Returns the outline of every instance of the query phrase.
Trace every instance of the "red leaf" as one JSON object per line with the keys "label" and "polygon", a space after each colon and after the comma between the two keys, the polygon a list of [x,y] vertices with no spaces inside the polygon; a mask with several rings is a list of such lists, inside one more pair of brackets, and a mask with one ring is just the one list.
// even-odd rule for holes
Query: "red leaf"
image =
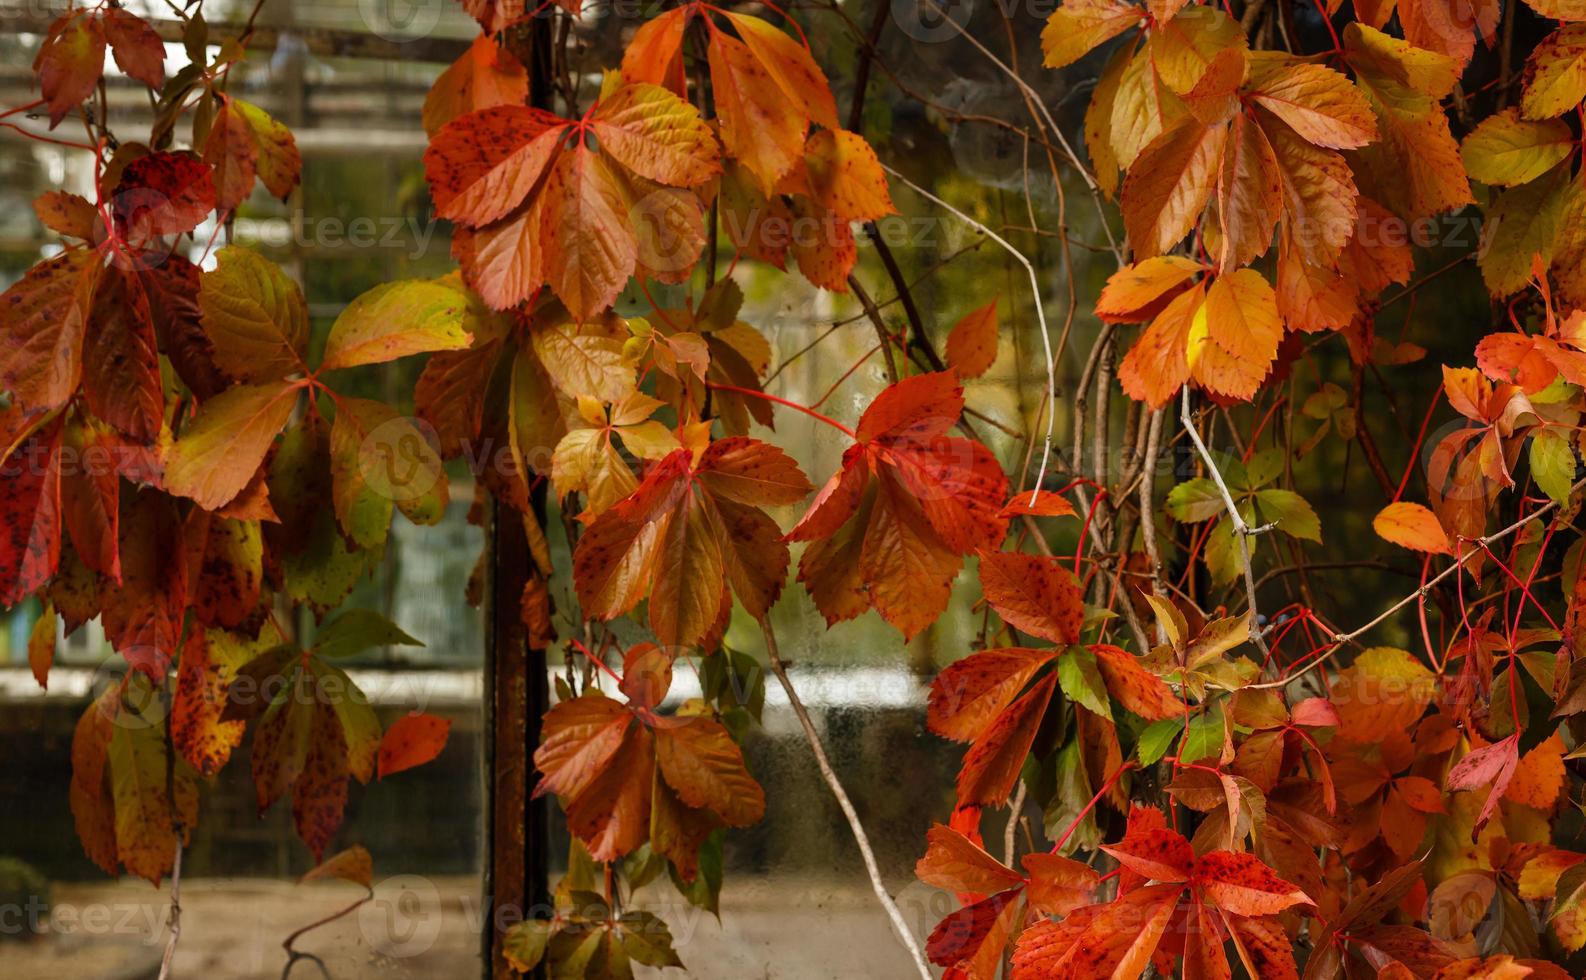
{"label": "red leaf", "polygon": [[1275,914],[1296,905],[1311,905],[1311,899],[1288,882],[1280,878],[1267,866],[1252,854],[1226,851],[1213,851],[1194,860],[1194,881],[1206,899],[1221,909],[1244,916],[1258,916]]}
{"label": "red leaf", "polygon": [[1035,492],[1033,502],[1031,491],[1019,491],[1012,494],[998,513],[1000,517],[1008,518],[1021,515],[1056,517],[1078,515],[1073,506],[1065,497],[1051,491],[1041,490]]}
{"label": "red leaf", "polygon": [[1078,642],[1084,614],[1084,606],[1078,581],[1057,559],[1014,552],[981,552],[979,567],[982,587],[986,600],[1008,624],[1027,633],[1064,646]]}
{"label": "red leaf", "polygon": [[50,128],[54,129],[68,113],[92,94],[102,75],[106,41],[100,18],[87,11],[75,11],[64,15],[51,24],[47,36],[33,64],[33,69],[38,76],[42,94],[50,109]]}
{"label": "red leaf", "polygon": [[1056,673],[1049,673],[1026,694],[998,716],[976,741],[964,758],[957,780],[958,805],[973,804],[998,807],[1006,802],[1016,781],[1057,682]]}
{"label": "red leaf", "polygon": [[106,7],[103,12],[103,29],[116,63],[126,74],[142,82],[152,89],[159,90],[164,86],[164,43],[156,31],[143,19],[120,7]]}
{"label": "red leaf", "polygon": [[133,246],[142,246],[154,238],[193,231],[217,205],[217,195],[212,168],[190,153],[154,152],[135,160],[124,169],[114,196],[112,211],[118,233]]}
{"label": "red leaf", "polygon": [[1043,920],[1026,929],[1019,938],[1013,961],[1013,976],[1020,978],[1067,978],[1138,977],[1144,974],[1178,907],[1182,885],[1168,884],[1139,888],[1120,896],[1116,901],[1080,907],[1060,921]]}
{"label": "red leaf", "polygon": [[1185,882],[1191,879],[1196,860],[1188,841],[1179,833],[1163,827],[1133,826],[1121,841],[1112,845],[1103,845],[1101,849],[1115,858],[1126,868],[1149,881],[1172,882]]}
{"label": "red leaf", "polygon": [[91,412],[139,442],[153,442],[162,427],[165,404],[152,313],[140,279],[135,274],[115,267],[106,269],[94,297],[93,317],[84,348],[83,391]]}
{"label": "red leaf", "polygon": [[437,757],[445,747],[451,726],[451,721],[426,713],[411,712],[392,723],[381,739],[378,757],[378,773],[381,778],[426,763]]}
{"label": "red leaf", "polygon": [[43,587],[56,572],[60,556],[61,518],[60,465],[61,423],[58,417],[39,428],[0,465],[0,607],[9,607]]}
{"label": "red leaf", "polygon": [[1445,789],[1451,792],[1485,790],[1488,794],[1473,828],[1474,837],[1491,817],[1514,775],[1519,762],[1519,733],[1495,743],[1475,749],[1463,757],[1449,770],[1445,782]]}
{"label": "red leaf", "polygon": [[927,716],[928,725],[935,733],[960,741],[971,741],[979,737],[1041,667],[1055,658],[1060,651],[1007,648],[979,652],[956,662],[938,674],[931,684]]}
{"label": "red leaf", "polygon": [[927,833],[927,852],[915,865],[915,876],[924,883],[959,893],[989,894],[1004,891],[1023,882],[1023,877],[999,862],[978,845],[959,832],[937,823]]}

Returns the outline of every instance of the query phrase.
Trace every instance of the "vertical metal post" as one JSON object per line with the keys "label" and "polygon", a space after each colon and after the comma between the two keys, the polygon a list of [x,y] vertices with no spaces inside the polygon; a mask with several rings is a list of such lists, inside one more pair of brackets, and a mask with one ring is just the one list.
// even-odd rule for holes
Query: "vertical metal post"
{"label": "vertical metal post", "polygon": [[[485,865],[486,914],[481,941],[485,980],[509,980],[516,975],[501,953],[504,931],[521,917],[549,916],[547,800],[530,799],[534,773],[532,758],[540,739],[540,721],[549,704],[544,650],[528,648],[521,604],[532,561],[521,513],[493,500],[487,532],[489,583],[486,596],[485,729],[487,855]],[[549,110],[553,91],[552,8],[507,31],[503,44],[529,68],[530,103]],[[544,483],[531,493],[533,519],[546,526]]]}

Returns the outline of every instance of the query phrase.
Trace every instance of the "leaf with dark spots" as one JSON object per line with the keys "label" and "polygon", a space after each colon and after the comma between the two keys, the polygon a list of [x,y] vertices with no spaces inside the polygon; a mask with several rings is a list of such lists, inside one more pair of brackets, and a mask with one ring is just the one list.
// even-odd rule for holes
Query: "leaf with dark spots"
{"label": "leaf with dark spots", "polygon": [[9,607],[42,588],[55,573],[59,563],[62,527],[60,461],[62,421],[57,417],[38,428],[0,464],[0,607]]}
{"label": "leaf with dark spots", "polygon": [[36,264],[0,296],[0,387],[10,392],[16,402],[29,411],[51,410],[60,406],[76,391],[82,375],[83,346],[95,291],[103,266],[99,253],[89,248],[70,248],[59,255]]}
{"label": "leaf with dark spots", "polygon": [[119,543],[119,515],[120,477],[111,462],[111,455],[99,429],[74,420],[67,420],[62,433],[61,502],[65,526],[75,551],[89,568],[118,583],[121,579]]}
{"label": "leaf with dark spots", "polygon": [[148,489],[123,499],[120,523],[120,548],[123,578],[119,586],[106,584],[102,593],[104,630],[114,649],[133,667],[159,682],[176,653],[188,604],[188,578],[181,526],[174,499]]}
{"label": "leaf with dark spots", "polygon": [[393,722],[387,729],[381,740],[378,757],[378,773],[381,778],[421,765],[436,758],[445,747],[451,726],[450,721],[429,713],[411,712]]}
{"label": "leaf with dark spots", "polygon": [[151,307],[139,276],[113,266],[105,270],[97,288],[83,355],[83,390],[88,407],[94,415],[137,440],[152,443],[161,429],[165,404]]}
{"label": "leaf with dark spots", "polygon": [[209,640],[205,630],[195,627],[190,629],[182,648],[175,691],[172,700],[170,722],[172,741],[177,751],[202,776],[212,776],[222,768],[243,737],[245,721],[223,719],[229,671],[211,655]]}
{"label": "leaf with dark spots", "polygon": [[313,717],[302,769],[292,788],[292,814],[298,834],[318,862],[341,825],[348,796],[348,746],[341,724],[332,705],[319,701],[312,706]]}
{"label": "leaf with dark spots", "polygon": [[112,214],[117,232],[130,246],[141,247],[159,237],[186,233],[197,227],[216,207],[217,193],[211,168],[191,153],[154,152],[133,161],[124,170],[112,200]]}

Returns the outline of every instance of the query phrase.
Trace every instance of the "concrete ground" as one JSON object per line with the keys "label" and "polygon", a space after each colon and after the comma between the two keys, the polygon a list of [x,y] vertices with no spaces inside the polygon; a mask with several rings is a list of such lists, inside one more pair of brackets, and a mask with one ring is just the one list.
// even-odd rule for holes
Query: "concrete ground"
{"label": "concrete ground", "polygon": [[[836,885],[815,880],[740,876],[723,890],[721,920],[683,904],[670,889],[650,886],[639,903],[658,912],[668,923],[689,976],[711,980],[813,980],[856,977],[883,980],[913,976],[874,899],[862,882]],[[483,916],[477,878],[395,876],[379,881],[374,902],[297,940],[296,949],[320,955],[333,980],[380,977],[443,980],[478,977],[478,939]],[[52,919],[35,938],[0,942],[0,973],[8,980],[153,980],[164,949],[169,892],[138,881],[54,885]],[[261,879],[197,879],[182,882],[182,931],[172,975],[183,980],[278,980],[286,960],[280,942],[294,930],[345,907],[361,895],[355,886],[338,882],[305,884]],[[916,883],[899,894],[900,904],[921,937],[947,908],[939,906],[945,897]],[[307,961],[297,963],[292,977],[321,979],[320,970]],[[676,971],[644,971],[655,977],[682,976]],[[16,932],[14,921],[1,923],[10,935]]]}

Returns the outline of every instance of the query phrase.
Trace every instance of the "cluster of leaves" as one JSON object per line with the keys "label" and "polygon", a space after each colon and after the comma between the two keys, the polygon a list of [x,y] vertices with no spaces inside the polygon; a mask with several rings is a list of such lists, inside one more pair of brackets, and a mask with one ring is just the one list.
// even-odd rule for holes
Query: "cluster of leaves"
{"label": "cluster of leaves", "polygon": [[[52,190],[34,202],[40,221],[67,241],[0,296],[0,380],[9,396],[0,420],[7,473],[0,495],[0,604],[38,595],[45,605],[29,647],[36,679],[46,686],[56,638],[96,618],[127,668],[83,713],[73,740],[72,808],[85,850],[107,872],[127,871],[155,882],[168,872],[197,818],[197,786],[224,767],[253,719],[252,766],[260,812],[290,793],[298,832],[318,859],[341,825],[350,779],[364,781],[432,758],[446,741],[445,721],[429,717],[403,719],[384,732],[372,706],[335,661],[376,646],[418,642],[375,613],[352,609],[319,627],[305,645],[288,641],[280,615],[300,605],[323,619],[379,561],[395,505],[416,522],[435,523],[446,505],[446,482],[432,448],[392,407],[332,392],[319,374],[469,344],[473,320],[487,315],[456,281],[393,284],[358,300],[333,325],[317,370],[307,366],[310,319],[301,290],[282,269],[255,251],[230,245],[210,254],[215,238],[258,184],[284,199],[299,182],[301,162],[291,132],[255,106],[227,94],[227,76],[246,55],[242,38],[210,48],[204,17],[195,7],[184,24],[189,64],[167,76],[164,45],[149,24],[117,6],[67,11],[52,26],[34,65],[52,126],[80,113],[93,140],[94,199]],[[107,39],[118,66],[149,88],[157,118],[146,142],[115,138],[106,128],[102,70]],[[391,486],[392,461],[416,457],[432,480]],[[185,147],[176,130],[190,116]]]}
{"label": "cluster of leaves", "polygon": [[[302,294],[256,252],[226,247],[203,274],[169,249],[213,213],[219,222],[254,186],[289,190],[297,160],[284,131],[223,90],[238,45],[165,81],[151,142],[97,146],[99,202],[46,194],[39,215],[76,244],[36,267],[0,303],[10,459],[35,462],[4,489],[3,600],[41,593],[71,629],[96,614],[134,671],[84,716],[74,748],[73,802],[86,847],[103,864],[158,878],[192,821],[193,780],[214,773],[254,718],[253,769],[261,808],[290,792],[300,833],[318,856],[335,833],[348,785],[432,756],[444,734],[423,717],[380,728],[335,661],[370,646],[413,641],[382,618],[348,610],[299,643],[285,642],[268,609],[283,600],[325,618],[380,555],[395,508],[417,524],[440,519],[449,460],[473,472],[478,523],[491,503],[519,513],[533,564],[521,601],[523,639],[566,656],[535,764],[575,838],[553,916],[520,923],[503,940],[512,967],[604,978],[680,963],[664,923],[631,905],[632,892],[665,873],[688,902],[717,909],[725,831],[761,820],[767,802],[739,747],[764,703],[758,663],[724,642],[736,611],[764,626],[800,545],[798,581],[830,625],[874,611],[907,642],[939,620],[967,566],[985,603],[979,640],[930,684],[928,728],[966,746],[948,823],[931,830],[918,877],[962,900],[929,937],[926,954],[954,978],[1180,975],[1184,977],[1555,977],[1586,942],[1586,855],[1568,839],[1586,724],[1586,586],[1576,528],[1586,357],[1580,118],[1586,85],[1579,9],[1532,0],[1524,17],[1561,21],[1493,95],[1460,87],[1481,42],[1495,43],[1499,5],[1441,0],[1317,5],[1332,48],[1306,55],[1287,4],[1232,9],[1177,0],[1064,0],[1041,37],[1050,69],[1106,54],[1084,118],[1091,182],[1119,207],[1128,248],[1094,305],[1099,363],[1125,324],[1141,323],[1114,376],[1143,444],[1179,395],[1198,471],[1154,497],[1150,480],[1011,489],[1003,461],[974,436],[963,383],[994,368],[999,340],[995,298],[953,326],[940,361],[924,335],[899,345],[875,315],[894,380],[850,426],[764,391],[773,356],[717,251],[848,290],[858,254],[851,226],[894,211],[883,167],[861,135],[840,128],[830,85],[795,27],[696,1],[662,11],[639,27],[587,107],[529,87],[521,3],[466,0],[483,33],[437,81],[424,105],[425,173],[438,215],[453,222],[457,275],[381,286],[346,307],[311,368]],[[1424,349],[1375,335],[1383,291],[1417,272],[1408,226],[1479,200],[1490,228],[1479,269],[1507,319],[1443,374],[1440,395],[1459,419],[1428,444],[1424,504],[1390,479],[1361,414],[1361,376],[1422,360]],[[1419,561],[1420,588],[1353,633],[1316,610],[1309,581],[1270,619],[1257,605],[1323,541],[1320,517],[1294,486],[1294,462],[1337,438],[1366,455],[1387,499],[1372,526]],[[159,85],[122,13],[74,11],[52,29],[38,71],[54,123],[93,95],[105,44],[133,77]],[[850,441],[818,491],[787,452],[751,434],[774,428],[774,404],[810,413]],[[386,404],[338,394],[323,375],[425,354],[413,401],[434,440]],[[981,843],[983,810],[1035,806],[1050,844],[998,862]],[[546,485],[560,503],[574,608],[552,607],[553,545],[541,513]],[[1358,644],[1366,632],[1413,605],[1423,650]],[[1295,366],[1337,336],[1352,363],[1354,391]],[[1240,451],[1221,459],[1203,448],[1192,401],[1216,404]],[[85,477],[60,461],[87,445],[110,449],[112,469]],[[701,697],[670,697],[678,658],[698,670]],[[650,300],[650,281],[688,287],[680,307]],[[193,150],[170,150],[176,120],[191,108]],[[826,229],[811,239],[778,235],[795,218]],[[1316,426],[1294,451],[1294,409]]]}

